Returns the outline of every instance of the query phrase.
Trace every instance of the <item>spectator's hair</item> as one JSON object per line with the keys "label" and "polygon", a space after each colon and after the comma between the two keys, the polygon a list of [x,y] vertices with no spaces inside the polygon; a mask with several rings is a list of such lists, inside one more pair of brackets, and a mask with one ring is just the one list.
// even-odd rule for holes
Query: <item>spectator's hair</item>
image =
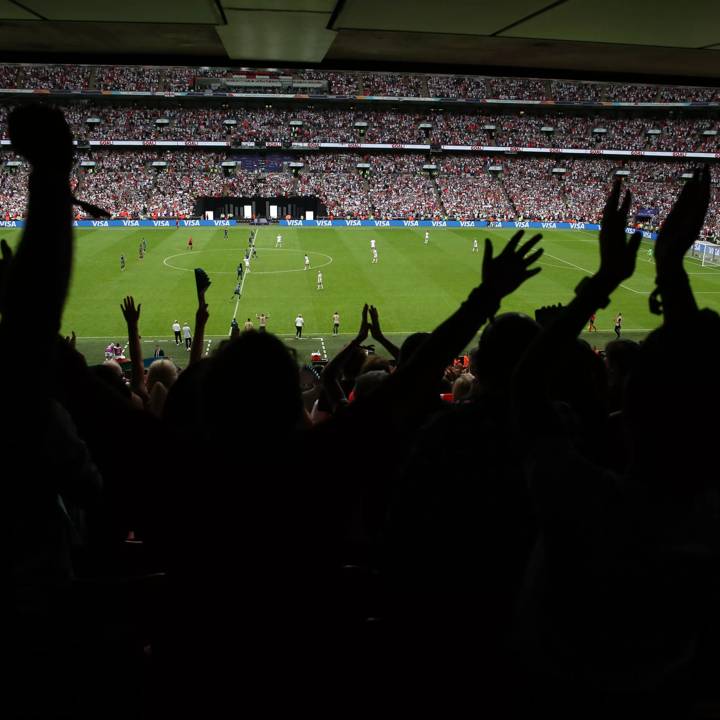
{"label": "spectator's hair", "polygon": [[148,392],[152,391],[154,385],[159,381],[168,391],[178,378],[178,370],[174,363],[168,359],[157,359],[149,366],[146,380],[146,384]]}
{"label": "spectator's hair", "polygon": [[474,392],[476,384],[475,379],[471,373],[462,373],[454,382],[452,388],[453,402],[462,402],[470,399]]}
{"label": "spectator's hair", "polygon": [[[117,376],[122,378],[124,375],[122,368],[116,360],[112,359],[107,359],[103,362],[102,366],[107,368],[113,372]],[[119,343],[114,343],[115,346]]]}
{"label": "spectator's hair", "polygon": [[358,374],[358,377],[366,373],[376,371],[383,371],[389,374],[392,370],[392,365],[390,361],[378,355],[373,355],[366,358]]}
{"label": "spectator's hair", "polygon": [[378,387],[389,377],[389,373],[384,370],[372,370],[362,374],[357,377],[354,389],[354,398],[358,400],[366,397]]}

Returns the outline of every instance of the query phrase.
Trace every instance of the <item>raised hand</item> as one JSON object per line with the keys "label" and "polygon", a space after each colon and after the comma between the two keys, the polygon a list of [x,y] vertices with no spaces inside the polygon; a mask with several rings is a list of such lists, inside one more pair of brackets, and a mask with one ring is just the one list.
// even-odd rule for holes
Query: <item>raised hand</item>
{"label": "raised hand", "polygon": [[[196,323],[196,335],[197,333],[197,326],[205,326],[209,318],[208,304],[204,300],[204,296],[199,303],[197,308],[195,321]],[[139,306],[138,308],[138,315],[139,313]]]}
{"label": "raised hand", "polygon": [[76,339],[77,341],[75,330],[71,331],[71,335],[65,337],[65,341],[70,348],[74,350],[76,349]]}
{"label": "raised hand", "polygon": [[141,304],[138,304],[135,308],[134,298],[131,296],[127,296],[121,305],[121,310],[128,326],[132,326],[137,327],[139,320],[141,308]]}
{"label": "raised hand", "polygon": [[600,267],[599,274],[615,287],[634,273],[637,253],[642,239],[642,232],[636,231],[628,241],[626,235],[627,219],[632,197],[630,191],[626,191],[621,204],[618,206],[621,190],[621,180],[616,180],[606,202],[603,213],[601,229],[599,234],[600,256]]}
{"label": "raised hand", "polygon": [[368,321],[368,317],[369,307],[367,303],[363,306],[360,328],[355,342],[360,343],[364,342],[367,338],[369,331],[370,327]]}
{"label": "raised hand", "polygon": [[379,314],[377,308],[372,305],[369,307],[370,323],[370,333],[374,339],[378,339],[382,334],[382,333],[379,321]]}
{"label": "raised hand", "polygon": [[41,168],[69,176],[73,162],[74,150],[71,132],[61,111],[45,105],[33,104],[19,107],[13,110],[8,117],[8,125],[9,135],[13,149],[28,160],[35,169]]}
{"label": "raised hand", "polygon": [[370,319],[370,332],[373,338],[379,342],[389,353],[396,361],[399,356],[399,349],[392,341],[385,337],[381,329],[377,307],[371,305],[369,309]]}
{"label": "raised hand", "polygon": [[537,267],[530,269],[530,265],[539,259],[543,253],[542,248],[528,254],[542,238],[542,234],[537,234],[519,248],[518,245],[525,232],[521,230],[515,234],[497,257],[493,259],[493,250],[491,241],[486,238],[482,266],[482,285],[500,299],[510,294],[531,277],[540,272],[541,268]]}
{"label": "raised hand", "polygon": [[688,250],[697,239],[703,226],[710,199],[710,168],[706,164],[703,168],[695,171],[692,178],[686,182],[670,212],[661,227],[655,245],[654,257],[658,268],[658,274],[674,267],[682,267],[683,258]]}

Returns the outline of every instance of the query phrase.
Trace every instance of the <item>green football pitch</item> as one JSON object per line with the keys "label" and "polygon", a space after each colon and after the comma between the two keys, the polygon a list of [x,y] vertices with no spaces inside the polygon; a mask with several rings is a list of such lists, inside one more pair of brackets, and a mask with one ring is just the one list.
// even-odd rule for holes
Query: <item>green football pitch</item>
{"label": "green football pitch", "polygon": [[[63,333],[77,332],[79,348],[91,364],[103,360],[103,348],[111,341],[125,342],[125,327],[119,304],[127,294],[143,305],[140,326],[148,357],[157,342],[182,365],[185,352],[176,352],[170,325],[176,320],[193,326],[196,301],[193,268],[202,267],[213,281],[207,294],[210,316],[206,338],[214,346],[229,333],[230,321],[235,315],[241,327],[248,317],[257,325],[256,315],[269,314],[268,328],[299,349],[301,361],[317,350],[331,356],[356,332],[364,302],[378,306],[384,332],[398,344],[406,334],[420,330],[430,331],[451,313],[479,281],[484,237],[492,238],[496,255],[512,234],[511,230],[430,228],[430,243],[424,245],[424,228],[334,228],[260,227],[256,241],[257,255],[244,279],[239,302],[233,293],[237,281],[236,269],[248,245],[248,227],[229,228],[229,238],[224,238],[223,228],[102,228],[77,230],[74,275],[63,321]],[[542,271],[502,304],[502,311],[520,311],[531,315],[538,306],[568,302],[578,281],[598,267],[597,237],[594,232],[546,230],[543,234]],[[612,320],[619,310],[624,314],[624,336],[640,339],[659,322],[648,310],[648,293],[653,289],[654,266],[643,244],[635,275],[616,291],[609,307],[597,313],[598,332],[584,337],[599,347],[614,337]],[[720,269],[704,267],[690,259],[687,267],[701,306],[720,309]],[[306,318],[303,341],[294,341],[294,319],[299,312]],[[332,315],[335,310],[341,315],[341,336],[332,337]],[[371,263],[370,239],[376,240],[380,262]],[[139,259],[138,249],[143,237],[149,246],[143,261]],[[322,270],[325,290],[316,289],[317,271]],[[20,231],[7,231],[9,242],[18,241]],[[478,238],[480,253],[472,253],[472,240]],[[282,248],[275,248],[277,233],[283,234]],[[126,270],[120,270],[120,255],[127,257]],[[310,270],[304,270],[304,253],[309,254]],[[193,238],[193,250],[186,247],[189,236]]]}

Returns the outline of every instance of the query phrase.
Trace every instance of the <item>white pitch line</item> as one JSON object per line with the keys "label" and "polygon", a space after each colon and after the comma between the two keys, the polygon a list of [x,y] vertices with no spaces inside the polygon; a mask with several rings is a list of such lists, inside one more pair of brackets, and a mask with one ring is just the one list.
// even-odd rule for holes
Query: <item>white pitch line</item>
{"label": "white pitch line", "polygon": [[[594,275],[596,271],[593,271],[575,264],[560,257],[552,255],[544,251],[543,257],[549,257],[558,260],[567,264],[584,272]],[[650,294],[650,291],[639,291],[622,284],[618,286],[627,290],[637,294]]]}
{"label": "white pitch line", "polygon": [[[424,330],[416,330],[388,331],[384,333],[387,335],[409,335],[418,332],[429,332],[430,330],[426,329]],[[79,340],[106,340],[116,338],[117,334],[112,336],[75,336]],[[171,344],[174,342],[172,337],[168,336],[156,336],[161,339],[145,341],[142,342],[155,343],[167,342]],[[658,328],[623,328],[623,332],[650,332]],[[334,337],[347,336],[356,337],[358,332],[341,332]],[[278,337],[295,337],[295,333],[270,333]],[[218,335],[207,335],[206,333],[205,338],[226,338],[228,334]],[[319,342],[325,338],[317,337],[304,337],[303,340],[313,340]]]}
{"label": "white pitch line", "polygon": [[[236,319],[236,317],[246,278],[249,274],[250,270],[246,268],[243,273],[240,288],[240,292],[238,296],[234,310],[232,319]],[[254,238],[253,246],[259,235],[259,227]],[[232,332],[231,328],[228,333],[228,336],[230,336]],[[249,257],[249,264],[252,264]],[[244,263],[244,259],[242,262]]]}

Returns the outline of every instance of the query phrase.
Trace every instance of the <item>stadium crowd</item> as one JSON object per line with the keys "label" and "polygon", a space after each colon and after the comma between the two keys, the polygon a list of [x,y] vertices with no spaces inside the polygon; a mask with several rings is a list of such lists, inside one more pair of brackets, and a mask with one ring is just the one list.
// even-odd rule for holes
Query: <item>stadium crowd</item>
{"label": "stadium crowd", "polygon": [[[224,80],[250,78],[261,92],[273,91],[272,86],[262,87],[261,78],[288,77],[298,81],[307,80],[326,80],[329,94],[356,95],[362,94],[395,97],[435,97],[451,99],[486,99],[575,102],[611,101],[637,103],[720,102],[719,88],[683,86],[664,86],[623,83],[472,76],[451,76],[439,74],[363,73],[294,69],[254,71],[215,67],[117,66],[17,64],[2,64],[0,68],[0,87],[7,89],[106,90],[150,92],[186,92],[195,90],[195,78]],[[251,92],[252,88],[242,87],[242,92]]]}
{"label": "stadium crowd", "polygon": [[[195,149],[139,150],[103,148],[80,152],[73,179],[79,192],[88,202],[105,209],[114,217],[189,217],[197,213],[198,200],[205,197],[284,197],[299,195],[318,197],[330,217],[391,219],[424,218],[479,219],[599,222],[602,191],[619,171],[634,194],[631,214],[650,230],[666,215],[684,175],[692,172],[692,165],[679,161],[622,160],[605,158],[533,157],[510,155],[447,155],[427,157],[416,153],[389,152],[385,154],[315,153],[293,157],[303,165],[297,177],[291,172],[286,159],[265,163],[259,155],[254,162],[238,160],[226,153]],[[10,153],[5,153],[0,171],[0,217],[9,220],[23,216],[28,166]],[[720,236],[719,212],[720,193],[714,181],[703,235]],[[424,165],[435,166],[435,171],[423,170]],[[235,166],[221,166],[231,158]]]}
{"label": "stadium crowd", "polygon": [[[546,110],[535,113],[492,113],[488,111],[465,112],[353,110],[306,107],[294,110],[269,107],[259,108],[221,104],[188,106],[173,104],[151,107],[144,105],[113,105],[88,100],[60,105],[77,137],[97,141],[141,140],[145,141],[296,142],[318,142],[475,145],[585,149],[687,151],[720,152],[717,116],[688,118],[663,116],[567,115]],[[1,106],[0,117],[4,117],[9,107]]]}
{"label": "stadium crowd", "polygon": [[[578,336],[600,307],[623,311],[612,294],[634,274],[641,234],[625,236],[631,197],[616,183],[595,201],[603,206],[598,266],[569,296],[550,297],[534,318],[500,309],[541,268],[542,238],[517,235],[501,249],[487,240],[478,285],[443,323],[408,337],[399,349],[384,335],[377,307],[358,308],[358,334],[318,373],[299,369],[296,355],[269,332],[234,330],[209,356],[203,356],[205,324],[215,308],[206,303],[207,278],[197,275],[198,306],[185,368],[162,359],[143,369],[141,297],[122,300],[131,371],[127,380],[115,359],[94,367],[75,349],[75,338],[58,336],[74,258],[71,221],[73,150],[70,131],[57,111],[27,106],[9,116],[11,146],[27,165],[28,222],[16,251],[3,241],[0,271],[0,323],[4,500],[8,565],[3,706],[14,716],[135,718],[225,715],[228,708],[265,716],[305,713],[327,718],[382,709],[403,714],[462,715],[470,709],[495,717],[617,717],[708,717],[707,706],[718,702],[720,558],[717,477],[691,439],[713,426],[718,397],[711,381],[700,391],[688,382],[719,356],[720,316],[699,307],[682,260],[703,226],[711,191],[707,166],[683,186],[655,242],[656,306],[663,323],[641,344],[620,338],[600,356]],[[483,175],[478,162],[452,159],[444,163],[448,177]],[[519,182],[523,171],[513,158],[510,175]],[[608,167],[600,164],[589,172],[600,181]],[[533,195],[527,207],[550,211]],[[384,354],[368,355],[369,337]]]}

